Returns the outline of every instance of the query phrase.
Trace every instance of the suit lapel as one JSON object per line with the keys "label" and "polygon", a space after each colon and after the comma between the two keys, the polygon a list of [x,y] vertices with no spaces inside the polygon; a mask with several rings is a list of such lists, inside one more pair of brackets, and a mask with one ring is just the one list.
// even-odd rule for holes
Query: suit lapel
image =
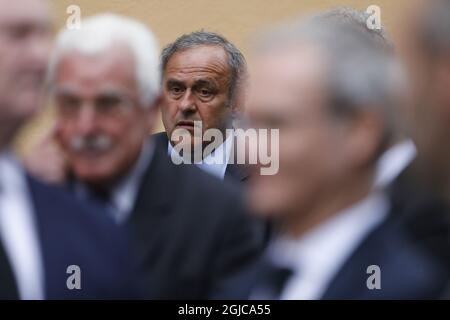
{"label": "suit lapel", "polygon": [[232,179],[235,181],[243,182],[249,179],[250,175],[246,164],[238,164],[237,157],[237,138],[235,137],[233,141],[232,152],[233,153],[229,156],[233,158],[233,162],[228,164],[225,173],[225,179]]}
{"label": "suit lapel", "polygon": [[165,227],[167,223],[163,222],[168,219],[170,214],[171,195],[177,190],[171,190],[176,184],[176,179],[172,171],[166,154],[161,146],[157,145],[152,159],[141,182],[133,211],[126,226],[132,230],[132,234],[136,236],[135,246],[138,263],[142,263],[152,252],[153,248],[151,244],[157,243],[161,243],[158,239],[164,239],[166,231]]}
{"label": "suit lapel", "polygon": [[228,164],[225,173],[225,179],[234,179],[232,180],[243,182],[249,179],[250,176],[245,165],[235,164]]}
{"label": "suit lapel", "polygon": [[1,281],[0,286],[0,300],[12,300],[19,299],[18,290],[16,286],[14,275],[9,262],[5,251],[1,242],[0,243],[0,277]]}

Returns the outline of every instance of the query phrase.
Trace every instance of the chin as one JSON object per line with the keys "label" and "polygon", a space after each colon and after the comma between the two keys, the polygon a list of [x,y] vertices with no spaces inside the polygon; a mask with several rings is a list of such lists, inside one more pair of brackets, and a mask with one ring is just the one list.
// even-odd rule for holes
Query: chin
{"label": "chin", "polygon": [[81,181],[88,184],[96,185],[100,185],[108,183],[111,181],[112,174],[110,170],[109,170],[103,166],[99,168],[95,168],[95,166],[85,167],[77,167],[75,166],[73,171],[76,177]]}
{"label": "chin", "polygon": [[282,211],[282,205],[276,199],[276,195],[270,194],[254,189],[253,189],[248,192],[247,198],[251,211],[255,214],[262,217],[269,218],[279,216]]}

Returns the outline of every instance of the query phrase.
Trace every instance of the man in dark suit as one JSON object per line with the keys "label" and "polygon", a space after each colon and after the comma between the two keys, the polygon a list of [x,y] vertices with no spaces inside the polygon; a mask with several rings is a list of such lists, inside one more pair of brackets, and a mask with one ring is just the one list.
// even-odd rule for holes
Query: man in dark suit
{"label": "man in dark suit", "polygon": [[43,86],[48,56],[51,31],[48,8],[45,1],[37,0],[21,0],[13,2],[0,0],[0,191],[0,299],[53,299],[128,298],[137,297],[133,291],[132,274],[136,271],[131,269],[125,237],[102,210],[77,201],[69,194],[57,188],[43,184],[25,174],[12,152],[8,151],[12,138],[23,123],[38,107],[44,90]]}
{"label": "man in dark suit", "polygon": [[[160,79],[158,51],[154,37],[146,27],[135,20],[115,15],[107,14],[84,19],[82,30],[64,30],[59,34],[51,64],[50,77],[57,110],[57,139],[67,158],[72,177],[71,188],[81,198],[95,198],[117,222],[127,228],[133,238],[133,253],[143,274],[140,280],[147,298],[164,299],[197,299],[217,296],[228,287],[228,282],[259,254],[262,243],[260,226],[245,213],[237,189],[210,176],[194,166],[178,166],[169,161],[167,146],[159,148],[156,141],[149,137],[157,118],[156,114],[160,99],[159,85]],[[104,39],[100,46],[97,39]]]}
{"label": "man in dark suit", "polygon": [[[189,143],[191,152],[183,157],[189,163],[194,163],[203,170],[221,179],[229,179],[233,181],[244,182],[250,177],[245,164],[240,164],[231,149],[236,148],[238,137],[233,133],[226,132],[237,125],[243,111],[246,82],[246,64],[244,56],[234,45],[221,35],[211,32],[199,31],[183,35],[164,48],[161,55],[163,91],[163,102],[161,106],[162,118],[166,133],[166,138],[161,132],[156,138],[167,148],[169,153],[174,152],[173,146]],[[222,135],[222,141],[212,141],[217,144],[208,151],[207,145],[200,136],[196,136],[196,128],[202,137],[208,130],[219,130]],[[177,131],[186,130],[190,142],[178,141]],[[213,164],[207,162],[219,157],[221,159]],[[195,149],[200,150],[198,158],[194,154]]]}
{"label": "man in dark suit", "polygon": [[450,13],[450,2],[438,0],[428,1],[417,0],[410,3],[403,16],[402,39],[400,51],[405,60],[411,79],[411,103],[402,110],[405,121],[418,150],[418,156],[415,162],[408,169],[391,187],[391,197],[398,217],[411,231],[411,235],[420,246],[425,247],[428,252],[438,258],[450,270],[450,172],[449,165],[450,154],[449,149],[444,144],[450,133],[450,94],[448,89],[450,85],[449,70],[450,61],[449,56],[450,51],[449,42],[450,29],[448,17]]}
{"label": "man in dark suit", "polygon": [[252,89],[247,108],[251,124],[258,128],[278,128],[280,132],[280,170],[276,176],[260,176],[254,174],[249,182],[249,200],[255,211],[262,215],[273,217],[275,224],[275,234],[262,261],[249,270],[249,276],[241,276],[239,290],[250,289],[253,298],[288,299],[365,299],[438,298],[443,291],[449,275],[448,269],[424,248],[414,243],[409,228],[391,218],[389,197],[383,189],[373,183],[375,165],[393,131],[388,110],[394,109],[397,102],[392,94],[400,86],[396,59],[355,28],[330,21],[309,21],[274,33],[263,42],[255,54],[251,70],[252,78]]}
{"label": "man in dark suit", "polygon": [[[255,258],[262,243],[262,234],[259,226],[251,221],[242,208],[238,190],[211,177],[192,166],[177,166],[169,162],[165,151],[155,148],[155,152],[142,180],[134,207],[127,224],[137,239],[135,247],[139,264],[147,275],[142,279],[149,297],[168,299],[210,298],[220,296],[227,284],[238,272]],[[241,295],[231,297],[237,299],[246,297]]]}

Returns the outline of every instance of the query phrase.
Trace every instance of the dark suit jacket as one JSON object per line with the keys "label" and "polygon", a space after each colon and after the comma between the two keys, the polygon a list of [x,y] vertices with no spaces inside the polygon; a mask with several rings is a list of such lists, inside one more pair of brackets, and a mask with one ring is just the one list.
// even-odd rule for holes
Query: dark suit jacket
{"label": "dark suit jacket", "polygon": [[[330,284],[322,299],[439,299],[444,291],[446,280],[449,276],[448,270],[428,253],[412,243],[406,230],[387,221],[368,236],[342,267]],[[376,265],[380,267],[381,283],[381,289],[368,290],[366,282],[370,275],[366,273],[369,265]]]}
{"label": "dark suit jacket", "polygon": [[[130,260],[126,258],[128,254],[127,240],[124,235],[101,210],[76,201],[71,195],[61,189],[43,184],[32,178],[27,177],[31,200],[35,216],[44,269],[45,299],[87,299],[130,298],[138,297],[132,279],[133,272]],[[76,265],[80,267],[81,273],[81,290],[68,290],[66,283],[70,274],[65,273],[69,265]],[[18,297],[16,286],[15,294],[8,297],[13,299]]]}
{"label": "dark suit jacket", "polygon": [[391,215],[391,219],[404,226],[408,231],[410,237],[415,244],[431,254],[442,263],[446,264],[450,268],[450,207],[448,203],[434,191],[425,186],[419,179],[415,171],[416,164],[412,163],[394,182],[389,189],[392,204]]}
{"label": "dark suit jacket", "polygon": [[[225,180],[240,182],[244,182],[248,180],[250,176],[249,172],[245,165],[241,164],[233,163],[234,164],[228,163],[225,173]],[[154,140],[159,148],[164,148],[164,145],[167,151],[168,142],[168,138],[166,132],[161,132],[156,134],[152,135],[153,140]],[[233,145],[236,147],[236,144]]]}
{"label": "dark suit jacket", "polygon": [[[410,170],[406,170],[390,187],[388,193],[391,200],[391,209],[386,220],[365,238],[342,266],[334,278],[328,285],[322,299],[436,299],[448,297],[448,286],[445,294],[445,288],[450,282],[450,248],[449,215],[448,208],[445,203],[419,185]],[[262,259],[250,268],[235,282],[234,289],[242,293],[251,292],[263,282],[265,272],[268,268],[267,260]],[[380,267],[381,273],[381,290],[369,290],[366,283],[369,276],[366,268],[371,265],[376,265]]]}
{"label": "dark suit jacket", "polygon": [[[438,299],[443,297],[449,274],[449,269],[442,265],[428,253],[413,244],[405,230],[390,222],[386,221],[368,235],[346,261],[328,285],[321,299],[329,300],[342,299]],[[230,286],[231,290],[221,297],[228,298],[234,294],[246,295],[250,298],[253,293],[259,293],[260,287],[268,282],[267,274],[275,274],[268,259],[262,258],[240,274]],[[381,275],[381,289],[368,289],[367,280],[372,275],[367,273],[367,268],[372,265],[380,266]],[[277,281],[272,279],[271,282]]]}
{"label": "dark suit jacket", "polygon": [[226,183],[210,176],[193,165],[174,165],[167,156],[167,144],[157,145],[153,157],[140,186],[135,207],[127,224],[136,240],[135,251],[137,261],[145,274],[141,281],[145,289],[147,298],[164,299],[192,299],[211,298],[219,295],[221,291],[226,289],[230,280],[259,254],[262,246],[263,226],[247,215],[240,201],[239,185]]}
{"label": "dark suit jacket", "polygon": [[[397,298],[418,299],[437,299],[441,297],[446,283],[450,280],[450,213],[446,204],[417,180],[413,171],[413,163],[389,186],[388,191],[391,207],[387,220],[364,241],[344,266],[330,286],[323,298],[360,298],[393,299]],[[377,264],[381,267],[382,290],[367,290],[363,280],[367,278],[364,267],[369,264]]]}

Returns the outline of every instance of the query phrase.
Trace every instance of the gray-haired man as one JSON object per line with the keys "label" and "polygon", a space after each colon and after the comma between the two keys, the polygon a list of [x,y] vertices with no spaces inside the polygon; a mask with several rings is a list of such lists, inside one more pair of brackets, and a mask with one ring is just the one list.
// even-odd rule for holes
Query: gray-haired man
{"label": "gray-haired man", "polygon": [[[249,178],[244,166],[235,163],[233,155],[235,144],[235,134],[227,134],[226,129],[233,129],[233,120],[237,119],[242,111],[246,70],[246,62],[240,51],[230,42],[221,35],[205,31],[199,31],[181,36],[163,50],[161,57],[162,71],[163,94],[162,117],[166,133],[157,135],[157,139],[163,147],[169,148],[169,153],[173,156],[173,147],[179,143],[175,137],[177,129],[182,129],[189,133],[191,156],[190,162],[194,163],[202,169],[221,179],[230,177],[238,181],[243,181]],[[219,130],[223,138],[223,143],[218,143],[212,152],[208,152],[206,148],[207,143],[200,137],[209,129]],[[194,154],[194,150],[200,151],[198,158]],[[194,133],[196,128],[199,134]]]}

